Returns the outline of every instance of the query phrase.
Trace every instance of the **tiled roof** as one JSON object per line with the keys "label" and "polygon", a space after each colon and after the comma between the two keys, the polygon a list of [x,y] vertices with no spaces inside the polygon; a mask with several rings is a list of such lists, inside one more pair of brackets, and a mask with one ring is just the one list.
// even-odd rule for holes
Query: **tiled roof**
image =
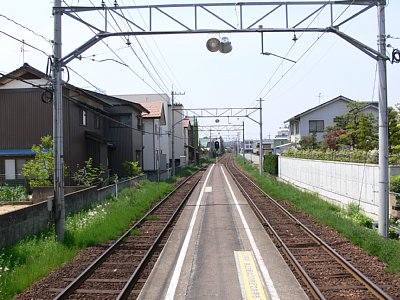
{"label": "tiled roof", "polygon": [[150,112],[148,113],[142,113],[142,117],[145,118],[161,118],[162,116],[163,102],[144,102],[140,104]]}

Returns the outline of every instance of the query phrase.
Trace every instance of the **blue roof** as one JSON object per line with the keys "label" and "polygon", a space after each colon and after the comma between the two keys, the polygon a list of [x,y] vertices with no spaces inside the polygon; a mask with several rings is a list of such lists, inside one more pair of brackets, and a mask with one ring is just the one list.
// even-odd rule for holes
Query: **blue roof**
{"label": "blue roof", "polygon": [[16,156],[31,155],[35,155],[35,151],[34,153],[31,149],[0,149],[0,155],[3,156],[10,156],[14,155]]}

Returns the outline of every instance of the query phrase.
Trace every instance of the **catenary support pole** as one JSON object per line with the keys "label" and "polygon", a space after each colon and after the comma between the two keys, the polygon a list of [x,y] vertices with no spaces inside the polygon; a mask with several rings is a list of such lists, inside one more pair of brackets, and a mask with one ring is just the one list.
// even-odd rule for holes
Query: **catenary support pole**
{"label": "catenary support pole", "polygon": [[[61,19],[62,15],[60,11],[54,10],[54,51],[53,49],[54,58],[52,72],[54,93],[53,96],[53,137],[54,159],[54,194],[55,224],[57,239],[60,241],[64,241],[65,233],[65,213],[64,190],[64,180],[63,141],[63,110],[62,81],[61,73],[62,67],[60,60],[62,57],[62,50]],[[61,7],[61,0],[55,0],[54,3],[55,7]]]}
{"label": "catenary support pole", "polygon": [[259,153],[259,170],[261,176],[263,173],[263,152],[262,135],[262,101],[264,101],[260,98],[258,101],[260,102],[260,120],[259,124],[260,128],[260,136]]}
{"label": "catenary support pole", "polygon": [[[388,165],[388,121],[387,98],[387,80],[386,59],[378,56],[379,87],[379,219],[378,228],[379,234],[385,237],[388,237],[389,215],[388,176],[389,178]],[[377,7],[378,11],[378,25],[379,29],[378,38],[378,50],[384,57],[386,54],[386,45],[385,22],[385,12],[386,0],[380,0]]]}

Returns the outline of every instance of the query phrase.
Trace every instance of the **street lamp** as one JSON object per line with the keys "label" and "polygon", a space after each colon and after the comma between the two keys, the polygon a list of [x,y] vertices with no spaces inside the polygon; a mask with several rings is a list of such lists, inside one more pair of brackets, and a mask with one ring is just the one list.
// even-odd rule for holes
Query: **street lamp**
{"label": "street lamp", "polygon": [[211,38],[207,41],[206,45],[207,49],[211,52],[215,52],[219,51],[222,53],[226,54],[232,51],[232,47],[231,42],[230,42],[228,37],[223,37],[222,36],[221,41],[219,39],[215,38]]}

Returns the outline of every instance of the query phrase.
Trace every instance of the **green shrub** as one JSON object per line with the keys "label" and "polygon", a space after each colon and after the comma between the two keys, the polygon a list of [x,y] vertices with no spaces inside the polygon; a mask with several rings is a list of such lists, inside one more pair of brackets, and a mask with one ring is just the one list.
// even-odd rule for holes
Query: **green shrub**
{"label": "green shrub", "polygon": [[378,157],[375,151],[364,152],[366,151],[356,149],[352,150],[344,150],[336,151],[327,149],[326,151],[322,150],[316,150],[304,149],[306,150],[298,149],[289,149],[283,153],[283,156],[307,159],[323,160],[334,161],[339,161],[361,163],[365,163],[378,164]]}
{"label": "green shrub", "polygon": [[345,212],[346,216],[354,221],[358,224],[365,227],[372,229],[373,227],[373,220],[362,213],[359,208],[358,204],[354,203],[349,203]]}
{"label": "green shrub", "polygon": [[26,190],[24,186],[9,186],[5,185],[0,187],[0,202],[17,201],[23,201],[27,200],[27,194]]}
{"label": "green shrub", "polygon": [[140,168],[139,162],[135,161],[124,161],[123,164],[123,166],[127,173],[129,177],[134,177],[140,174],[141,172],[141,166]]}
{"label": "green shrub", "polygon": [[74,173],[72,177],[77,184],[79,185],[83,185],[88,186],[103,182],[104,178],[103,179],[102,175],[105,174],[106,167],[102,165],[98,167],[93,166],[93,160],[94,159],[90,158],[86,161],[85,162],[85,166],[81,168],[80,169],[78,164],[77,167],[78,170]]}
{"label": "green shrub", "polygon": [[269,153],[264,156],[264,167],[263,165],[264,171],[265,171],[270,174],[276,176],[278,175],[278,155],[272,154],[273,153]]}
{"label": "green shrub", "polygon": [[394,192],[395,193],[400,193],[400,176],[392,176],[390,179],[390,191]]}

